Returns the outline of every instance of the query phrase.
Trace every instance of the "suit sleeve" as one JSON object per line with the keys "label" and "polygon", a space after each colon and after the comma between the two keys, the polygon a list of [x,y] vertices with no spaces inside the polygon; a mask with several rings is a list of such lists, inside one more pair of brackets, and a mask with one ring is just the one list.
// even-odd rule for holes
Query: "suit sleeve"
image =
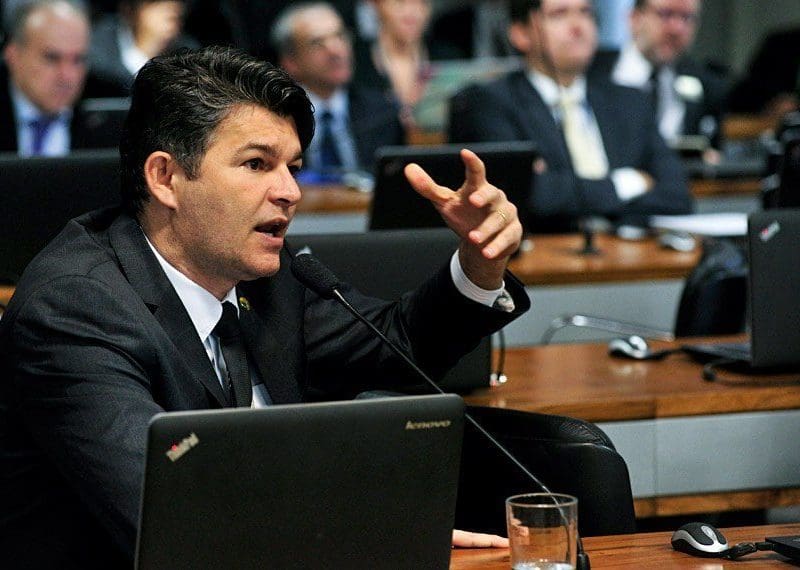
{"label": "suit sleeve", "polygon": [[[482,340],[529,309],[530,301],[521,283],[508,272],[505,286],[515,301],[515,311],[507,313],[476,303],[460,294],[453,284],[448,263],[428,281],[396,302],[389,302],[365,296],[349,286],[343,288],[344,296],[390,339],[405,350],[418,365],[437,381],[463,356]],[[405,384],[419,384],[419,379],[406,364],[359,322],[336,303],[324,300],[308,292],[305,325],[311,385],[329,394],[343,390],[349,395],[368,389],[385,388],[399,389]]]}
{"label": "suit sleeve", "polygon": [[36,445],[94,517],[107,530],[116,546],[133,561],[148,423],[154,414],[163,411],[152,399],[148,377],[155,371],[146,369],[151,361],[138,317],[107,284],[87,277],[65,277],[47,284],[32,293],[10,317],[15,320],[8,330],[13,331],[11,357],[17,409]]}

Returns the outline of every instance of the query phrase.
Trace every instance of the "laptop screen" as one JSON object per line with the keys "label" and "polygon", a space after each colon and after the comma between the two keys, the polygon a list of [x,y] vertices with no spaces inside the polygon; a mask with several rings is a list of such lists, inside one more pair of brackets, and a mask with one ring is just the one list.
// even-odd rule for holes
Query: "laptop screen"
{"label": "laptop screen", "polygon": [[256,410],[239,409],[158,414],[150,424],[137,551],[136,568],[369,568],[448,569],[463,428],[463,402],[455,395],[435,395],[279,406]]}

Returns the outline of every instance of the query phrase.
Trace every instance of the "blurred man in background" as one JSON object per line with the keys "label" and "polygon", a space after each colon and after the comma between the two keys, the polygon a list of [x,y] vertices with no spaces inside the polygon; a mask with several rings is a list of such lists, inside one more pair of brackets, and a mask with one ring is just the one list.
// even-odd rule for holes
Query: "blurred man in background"
{"label": "blurred man in background", "polygon": [[85,6],[76,0],[36,0],[16,3],[7,23],[7,42],[3,51],[5,66],[0,66],[0,122],[4,127],[0,132],[0,151],[18,152],[22,156],[55,156],[67,154],[71,149],[114,146],[118,143],[101,123],[91,119],[76,106],[82,92],[86,78],[90,31],[89,19]]}
{"label": "blurred man in background", "polygon": [[660,133],[669,144],[679,148],[689,146],[695,135],[703,138],[692,146],[700,150],[708,150],[704,157],[713,162],[719,159],[714,149],[721,149],[722,121],[726,92],[726,83],[723,77],[690,58],[688,52],[694,41],[701,9],[701,0],[636,0],[629,17],[631,40],[621,51],[599,52],[593,66],[596,71],[610,75],[615,83],[643,90],[651,95]]}

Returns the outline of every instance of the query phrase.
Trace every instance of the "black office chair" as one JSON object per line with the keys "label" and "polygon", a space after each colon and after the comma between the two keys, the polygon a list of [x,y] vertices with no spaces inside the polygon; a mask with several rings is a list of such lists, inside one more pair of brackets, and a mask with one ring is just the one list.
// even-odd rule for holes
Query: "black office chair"
{"label": "black office chair", "polygon": [[[636,531],[632,494],[627,466],[606,434],[594,424],[573,418],[490,407],[469,407],[469,413],[552,491],[575,495],[578,499],[580,535],[587,536],[631,533]],[[468,422],[465,429],[455,528],[506,535],[505,500],[510,495],[542,491],[514,464]]]}
{"label": "black office chair", "polygon": [[682,337],[724,335],[745,332],[747,305],[747,285],[748,265],[746,255],[740,246],[727,239],[716,239],[706,238],[703,243],[703,254],[697,265],[686,278],[678,306],[673,331],[665,331],[639,324],[583,314],[572,314],[561,316],[553,320],[541,339],[541,344],[548,344],[559,330],[567,326],[575,326],[607,331],[621,335],[633,335],[662,340],[671,340]]}

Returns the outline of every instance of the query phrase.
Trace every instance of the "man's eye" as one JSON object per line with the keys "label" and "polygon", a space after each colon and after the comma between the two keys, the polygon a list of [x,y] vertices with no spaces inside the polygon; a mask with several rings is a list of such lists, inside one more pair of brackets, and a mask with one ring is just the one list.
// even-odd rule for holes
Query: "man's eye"
{"label": "man's eye", "polygon": [[257,159],[251,159],[245,162],[246,166],[252,170],[258,170],[262,168],[263,166],[263,161],[260,159],[255,158]]}
{"label": "man's eye", "polygon": [[301,167],[296,165],[290,165],[288,168],[290,173],[293,177],[297,176],[301,169]]}

